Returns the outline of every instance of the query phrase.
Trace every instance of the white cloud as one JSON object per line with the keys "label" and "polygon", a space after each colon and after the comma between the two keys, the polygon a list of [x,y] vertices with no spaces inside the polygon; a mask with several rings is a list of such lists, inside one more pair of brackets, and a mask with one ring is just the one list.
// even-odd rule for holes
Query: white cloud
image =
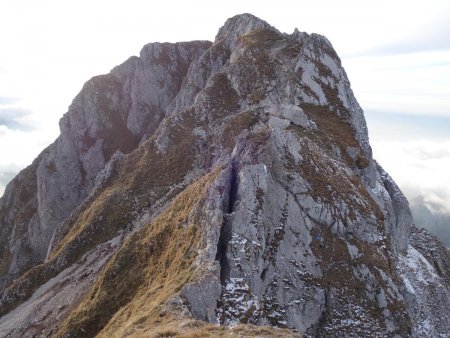
{"label": "white cloud", "polygon": [[0,162],[0,196],[2,195],[5,187],[9,180],[18,172],[23,168],[30,164],[51,140],[52,135],[49,135],[46,131],[40,130],[35,130],[30,132],[26,132],[21,130],[12,130],[3,125],[0,125],[0,147],[1,151]]}
{"label": "white cloud", "polygon": [[410,200],[414,199],[418,197],[423,197],[424,204],[432,211],[450,213],[450,140],[445,141],[427,140],[405,141],[386,141],[379,140],[371,142],[374,152],[374,156],[378,161],[391,175]]}

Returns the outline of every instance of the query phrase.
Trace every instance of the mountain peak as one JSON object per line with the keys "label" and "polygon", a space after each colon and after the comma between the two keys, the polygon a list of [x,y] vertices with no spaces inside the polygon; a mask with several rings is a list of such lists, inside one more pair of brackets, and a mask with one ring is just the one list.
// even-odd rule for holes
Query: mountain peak
{"label": "mountain peak", "polygon": [[215,39],[216,42],[223,39],[226,40],[227,44],[233,49],[236,43],[240,37],[253,31],[260,30],[271,30],[279,33],[279,31],[265,21],[253,15],[248,13],[244,13],[232,17],[227,20],[224,25],[220,28],[218,33]]}
{"label": "mountain peak", "polygon": [[[89,79],[61,121],[61,136],[11,182],[0,201],[0,337],[53,336],[57,337],[168,336],[182,335],[217,336],[225,332],[215,324],[228,325],[230,335],[295,337],[299,336],[427,336],[449,336],[450,328],[450,270],[448,251],[435,239],[413,228],[408,202],[393,180],[372,157],[364,116],[337,55],[327,39],[319,35],[296,32],[287,36],[251,14],[242,14],[229,19],[219,31],[215,42],[155,43],[144,46],[139,57],[130,58],[108,74]],[[242,324],[267,325],[264,329]]]}

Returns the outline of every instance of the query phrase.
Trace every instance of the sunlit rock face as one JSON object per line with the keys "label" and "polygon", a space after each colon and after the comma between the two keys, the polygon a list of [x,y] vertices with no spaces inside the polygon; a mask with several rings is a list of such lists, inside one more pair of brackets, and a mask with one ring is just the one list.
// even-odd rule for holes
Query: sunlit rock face
{"label": "sunlit rock face", "polygon": [[372,157],[363,112],[354,96],[341,62],[329,41],[321,35],[297,32],[285,34],[249,13],[230,18],[219,31],[214,42],[195,42],[146,45],[138,57],[131,58],[108,74],[89,80],[61,120],[61,136],[12,181],[0,202],[1,264],[0,336],[51,335],[63,337],[150,334],[160,326],[180,323],[188,317],[229,326],[249,323],[289,329],[289,334],[310,336],[381,337],[437,336],[450,334],[449,297],[448,252],[433,238],[435,250],[427,249],[428,235],[414,230],[407,201],[393,180]]}

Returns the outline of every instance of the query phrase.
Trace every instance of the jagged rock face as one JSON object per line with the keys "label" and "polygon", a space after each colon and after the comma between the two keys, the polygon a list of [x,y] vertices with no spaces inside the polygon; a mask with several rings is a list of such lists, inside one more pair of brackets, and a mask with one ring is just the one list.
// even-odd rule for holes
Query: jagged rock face
{"label": "jagged rock face", "polygon": [[209,41],[173,44],[149,44],[142,49],[140,57],[133,57],[113,70],[110,74],[96,77],[87,82],[60,122],[61,136],[39,156],[32,165],[19,174],[7,188],[3,198],[0,203],[1,227],[2,235],[0,240],[2,252],[0,273],[5,281],[45,259],[52,236],[58,232],[61,224],[88,195],[94,186],[96,177],[116,151],[127,153],[136,148],[141,140],[152,134],[166,114],[166,108],[178,92],[191,61],[201,55],[210,45]]}
{"label": "jagged rock face", "polygon": [[406,289],[405,299],[410,317],[413,323],[413,330],[418,336],[429,337],[437,337],[448,336],[449,332],[448,315],[450,312],[450,287],[449,283],[450,279],[450,252],[437,238],[431,235],[424,230],[413,227],[411,231],[410,243],[407,254],[401,257],[399,267]]}
{"label": "jagged rock face", "polygon": [[[416,236],[408,243],[412,219],[406,199],[386,172],[372,158],[364,117],[339,59],[328,40],[319,35],[302,33],[284,34],[252,15],[245,14],[229,19],[219,32],[214,43],[152,44],[145,47],[138,58],[132,58],[106,76],[89,81],[61,121],[62,136],[12,182],[0,203],[5,247],[0,268],[6,285],[10,278],[47,257],[46,262],[23,274],[3,292],[0,304],[0,335],[117,336],[150,334],[149,328],[188,316],[225,325],[244,323],[290,328],[309,336],[418,336],[450,333],[449,319],[431,319],[437,311],[448,312],[449,278],[444,249],[429,251],[423,244],[424,235]],[[424,286],[415,273],[440,276]],[[37,313],[39,324],[29,325],[30,313]],[[433,306],[440,296],[448,300],[440,307]],[[45,315],[43,309],[54,308],[57,302],[60,309]],[[55,284],[55,297],[44,297]],[[18,257],[32,257],[36,260],[21,262]],[[411,261],[423,262],[416,270]],[[17,325],[9,325],[11,317]]]}

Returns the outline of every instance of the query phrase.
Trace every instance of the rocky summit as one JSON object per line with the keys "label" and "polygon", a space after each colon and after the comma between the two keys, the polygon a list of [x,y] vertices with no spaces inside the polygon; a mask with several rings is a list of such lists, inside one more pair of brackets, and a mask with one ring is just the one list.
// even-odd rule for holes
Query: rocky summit
{"label": "rocky summit", "polygon": [[356,100],[340,60],[329,41],[321,35],[298,32],[286,34],[248,13],[230,18],[219,31],[214,42],[152,43],[144,46],[139,57],[132,57],[106,75],[91,78],[84,86],[60,121],[60,136],[9,183],[0,202],[0,337],[444,337],[450,336],[450,251],[431,235],[414,227],[408,203],[394,181],[372,157],[363,111]]}

